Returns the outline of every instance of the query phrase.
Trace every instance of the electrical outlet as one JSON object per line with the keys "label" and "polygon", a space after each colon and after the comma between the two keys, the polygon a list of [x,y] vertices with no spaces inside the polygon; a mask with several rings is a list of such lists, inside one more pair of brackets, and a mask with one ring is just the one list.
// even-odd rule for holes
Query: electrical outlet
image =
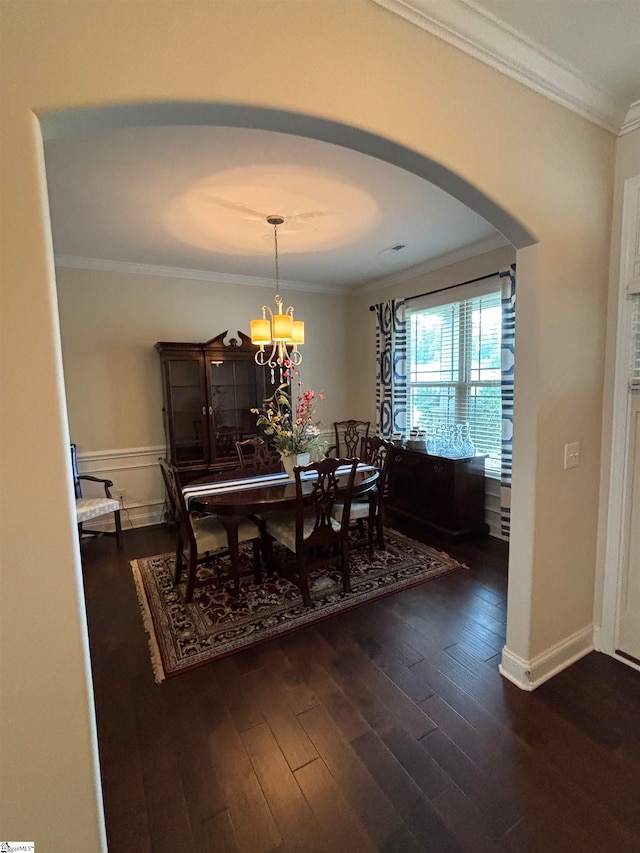
{"label": "electrical outlet", "polygon": [[127,491],[126,489],[121,488],[117,490],[117,497],[118,501],[122,504],[124,504],[126,499]]}
{"label": "electrical outlet", "polygon": [[578,466],[580,459],[580,444],[577,442],[573,443],[569,443],[564,445],[564,469],[570,469]]}

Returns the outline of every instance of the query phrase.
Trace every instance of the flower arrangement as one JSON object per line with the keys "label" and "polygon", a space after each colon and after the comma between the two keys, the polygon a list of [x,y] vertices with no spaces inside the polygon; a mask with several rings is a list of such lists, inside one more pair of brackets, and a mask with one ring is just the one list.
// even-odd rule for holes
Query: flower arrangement
{"label": "flower arrangement", "polygon": [[316,394],[312,389],[302,391],[303,382],[298,381],[297,400],[293,406],[288,382],[281,384],[276,390],[273,395],[265,400],[262,408],[251,409],[252,412],[259,415],[256,425],[265,427],[264,434],[269,437],[270,443],[281,456],[286,456],[309,452],[315,455],[324,449],[324,442],[320,435],[321,421],[314,421],[314,412],[316,400],[325,400],[325,395],[321,393]]}

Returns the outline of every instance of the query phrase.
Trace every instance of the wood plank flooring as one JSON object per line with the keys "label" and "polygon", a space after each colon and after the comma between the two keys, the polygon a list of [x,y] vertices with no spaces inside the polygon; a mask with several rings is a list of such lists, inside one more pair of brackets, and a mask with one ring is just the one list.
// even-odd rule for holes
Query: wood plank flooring
{"label": "wood plank flooring", "polygon": [[567,851],[640,852],[640,673],[594,652],[532,693],[524,693],[499,676],[497,666],[505,639],[507,554],[505,544],[489,538],[458,544],[430,541],[471,567],[155,685],[128,560],[172,550],[173,537],[161,527],[125,532],[125,551],[119,555],[111,538],[83,543],[83,561],[108,847],[119,853],[206,853],[210,851],[330,853],[416,853]]}

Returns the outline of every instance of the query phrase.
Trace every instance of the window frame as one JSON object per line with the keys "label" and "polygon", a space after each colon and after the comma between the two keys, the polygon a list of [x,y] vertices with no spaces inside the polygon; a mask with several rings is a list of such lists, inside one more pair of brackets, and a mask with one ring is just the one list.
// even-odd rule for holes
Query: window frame
{"label": "window frame", "polygon": [[[416,304],[406,308],[407,330],[407,374],[406,378],[407,422],[407,431],[413,428],[413,413],[416,388],[419,396],[420,389],[449,389],[449,393],[453,398],[452,410],[455,414],[455,423],[469,422],[469,408],[473,405],[474,389],[497,388],[501,411],[502,406],[501,375],[496,379],[474,379],[473,355],[474,351],[472,314],[475,309],[471,301],[489,295],[497,296],[497,304],[486,308],[501,307],[501,284],[499,275],[495,274],[482,281],[452,288],[446,293],[442,291],[425,295],[415,300]],[[412,380],[412,368],[415,364],[415,343],[413,339],[413,317],[449,305],[458,305],[457,319],[449,321],[457,324],[457,341],[455,359],[451,366],[452,379],[434,381]],[[495,437],[495,453],[486,455],[485,474],[490,478],[501,479],[501,455],[502,427],[500,418]],[[475,421],[470,421],[472,438],[475,442],[477,438],[474,428]],[[456,337],[455,329],[451,327],[449,337],[452,343]],[[499,344],[502,337],[501,323],[499,329]],[[501,369],[500,356],[495,369]],[[481,346],[480,342],[475,352],[479,353]],[[436,424],[442,421],[434,417]]]}

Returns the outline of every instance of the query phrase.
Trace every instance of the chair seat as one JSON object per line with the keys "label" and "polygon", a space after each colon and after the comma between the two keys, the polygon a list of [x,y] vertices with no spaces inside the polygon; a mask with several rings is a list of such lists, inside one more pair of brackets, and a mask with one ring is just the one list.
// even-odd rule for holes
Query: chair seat
{"label": "chair seat", "polygon": [[96,518],[108,513],[118,512],[121,508],[118,500],[107,498],[78,498],[76,501],[77,523],[83,523],[93,518]]}
{"label": "chair seat", "polygon": [[[228,539],[227,532],[222,523],[212,515],[200,518],[192,518],[192,525],[197,545],[198,554],[228,549]],[[259,534],[259,527],[250,520],[242,520],[238,529],[238,543],[255,539]]]}
{"label": "chair seat", "polygon": [[[369,519],[370,505],[368,501],[355,501],[351,503],[350,514],[350,520]],[[344,508],[344,504],[335,504],[332,513],[332,517],[341,524],[342,518]]]}
{"label": "chair seat", "polygon": [[[292,552],[296,554],[296,523],[295,514],[289,513],[274,513],[265,519],[267,532],[274,538],[278,540]],[[303,539],[307,539],[315,529],[315,516],[309,516],[304,519],[303,532]],[[332,517],[331,524],[334,530],[338,532],[341,528],[341,524],[336,519]]]}

